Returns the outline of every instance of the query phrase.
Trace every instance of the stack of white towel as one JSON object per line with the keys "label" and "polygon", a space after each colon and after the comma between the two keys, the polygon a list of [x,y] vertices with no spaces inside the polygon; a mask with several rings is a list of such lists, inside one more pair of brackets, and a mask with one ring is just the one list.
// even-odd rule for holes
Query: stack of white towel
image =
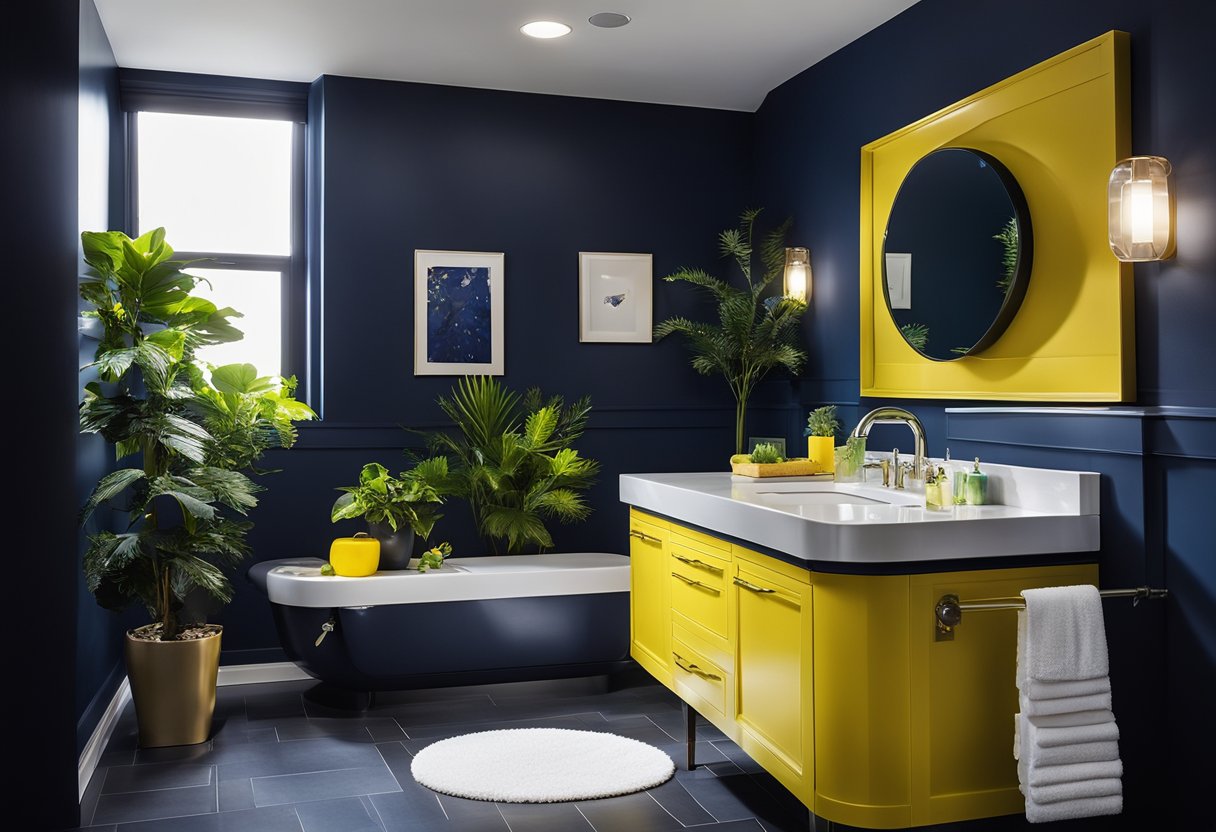
{"label": "stack of white towel", "polygon": [[1112,709],[1108,656],[1100,595],[1092,585],[1025,590],[1026,609],[1018,613],[1017,666],[1020,712],[1015,717],[1014,757],[1018,760],[1019,787],[1025,796],[1026,818],[1032,823],[1121,813],[1122,809],[1122,767],[1117,742],[1119,734]]}

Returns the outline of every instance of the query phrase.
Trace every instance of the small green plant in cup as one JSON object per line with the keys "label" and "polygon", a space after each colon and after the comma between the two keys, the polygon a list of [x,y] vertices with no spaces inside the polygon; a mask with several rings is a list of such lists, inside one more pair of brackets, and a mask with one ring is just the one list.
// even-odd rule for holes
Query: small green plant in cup
{"label": "small green plant in cup", "polygon": [[840,422],[836,415],[836,406],[828,405],[815,409],[809,413],[804,435],[816,437],[835,437],[841,426]]}
{"label": "small green plant in cup", "polygon": [[753,463],[762,464],[766,464],[779,463],[785,461],[774,443],[758,443],[753,449],[750,456]]}

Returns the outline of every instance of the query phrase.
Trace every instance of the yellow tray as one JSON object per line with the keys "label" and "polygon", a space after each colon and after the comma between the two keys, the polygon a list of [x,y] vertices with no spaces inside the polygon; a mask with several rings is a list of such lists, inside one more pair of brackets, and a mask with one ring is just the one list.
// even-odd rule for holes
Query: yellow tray
{"label": "yellow tray", "polygon": [[737,475],[758,478],[773,477],[803,476],[826,473],[821,465],[806,458],[794,458],[778,463],[731,463],[732,473]]}

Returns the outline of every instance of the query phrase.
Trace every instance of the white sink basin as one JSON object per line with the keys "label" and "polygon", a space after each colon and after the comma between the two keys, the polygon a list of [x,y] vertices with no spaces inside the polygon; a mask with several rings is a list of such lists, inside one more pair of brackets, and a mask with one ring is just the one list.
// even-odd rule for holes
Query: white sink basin
{"label": "white sink basin", "polygon": [[879,485],[838,483],[828,480],[769,480],[734,477],[728,472],[621,475],[620,500],[639,509],[809,561],[872,563],[911,562],[1093,552],[1099,549],[1098,473],[1038,469],[988,464],[990,506],[953,506],[941,511],[925,509],[923,491],[888,488]]}

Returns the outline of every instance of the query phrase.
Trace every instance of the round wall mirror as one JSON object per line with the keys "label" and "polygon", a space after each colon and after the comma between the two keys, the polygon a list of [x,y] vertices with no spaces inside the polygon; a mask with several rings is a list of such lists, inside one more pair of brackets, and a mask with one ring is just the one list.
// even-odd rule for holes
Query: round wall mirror
{"label": "round wall mirror", "polygon": [[1024,196],[1012,174],[994,157],[973,149],[949,148],[928,153],[908,172],[896,196],[884,235],[883,262],[885,297],[888,309],[905,340],[923,356],[941,362],[976,354],[996,342],[1012,320],[1024,296],[1031,272],[1032,238],[1029,212]]}

